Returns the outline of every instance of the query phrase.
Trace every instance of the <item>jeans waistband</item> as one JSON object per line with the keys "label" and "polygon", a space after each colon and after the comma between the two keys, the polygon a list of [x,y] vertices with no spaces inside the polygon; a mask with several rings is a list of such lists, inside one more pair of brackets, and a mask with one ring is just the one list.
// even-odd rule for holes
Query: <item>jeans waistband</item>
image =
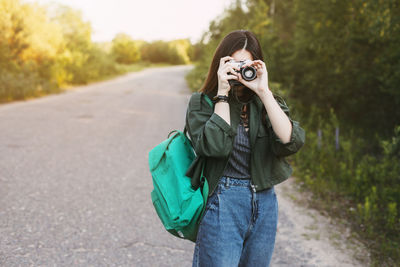
{"label": "jeans waistband", "polygon": [[[251,188],[251,179],[245,179],[222,176],[219,181],[218,183],[220,184],[224,184],[226,186],[240,186],[247,187]],[[266,191],[273,190],[274,192],[274,186],[267,188]]]}
{"label": "jeans waistband", "polygon": [[224,176],[220,178],[219,183],[224,184],[230,186],[228,185],[246,186],[250,186],[251,184],[251,179],[244,179],[229,177]]}

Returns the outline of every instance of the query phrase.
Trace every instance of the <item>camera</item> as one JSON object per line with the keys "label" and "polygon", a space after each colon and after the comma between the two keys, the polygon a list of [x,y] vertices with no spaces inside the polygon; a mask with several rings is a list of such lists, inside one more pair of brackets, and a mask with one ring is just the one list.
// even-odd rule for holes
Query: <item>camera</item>
{"label": "camera", "polygon": [[[247,81],[251,81],[257,78],[257,72],[255,68],[251,66],[243,67],[243,65],[247,62],[245,61],[239,61],[231,60],[227,62],[237,64],[238,69],[240,70],[235,70],[236,72],[241,74],[242,78]],[[228,80],[229,84],[232,86],[238,85],[242,85],[239,81],[235,80]],[[230,74],[232,73],[227,73]]]}
{"label": "camera", "polygon": [[[238,101],[242,103],[246,103],[251,100],[254,95],[255,95],[254,91],[248,88],[240,82],[236,80],[232,79],[228,80],[228,81],[231,87],[231,93]],[[230,60],[226,62],[237,64],[236,66],[240,69],[239,70],[235,70],[235,72],[240,73],[243,79],[247,81],[251,81],[257,78],[257,71],[254,67],[250,66],[244,67],[242,66],[245,65],[246,61],[240,61]],[[231,74],[230,72],[227,74]]]}

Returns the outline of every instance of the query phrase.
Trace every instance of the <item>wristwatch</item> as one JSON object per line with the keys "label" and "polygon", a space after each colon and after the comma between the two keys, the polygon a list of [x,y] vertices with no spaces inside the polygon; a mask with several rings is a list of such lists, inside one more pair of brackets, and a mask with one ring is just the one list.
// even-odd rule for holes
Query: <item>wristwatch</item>
{"label": "wristwatch", "polygon": [[219,101],[224,102],[228,102],[228,96],[224,95],[217,95],[213,97],[213,102],[216,103],[221,102]]}

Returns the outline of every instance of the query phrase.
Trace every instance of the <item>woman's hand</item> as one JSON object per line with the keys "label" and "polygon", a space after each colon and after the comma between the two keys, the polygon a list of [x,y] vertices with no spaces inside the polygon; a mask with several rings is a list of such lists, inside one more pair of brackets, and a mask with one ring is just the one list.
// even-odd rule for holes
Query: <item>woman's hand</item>
{"label": "woman's hand", "polygon": [[269,91],[268,80],[268,75],[265,63],[264,62],[260,60],[256,60],[252,61],[249,60],[249,61],[245,63],[242,67],[253,66],[257,71],[257,78],[251,81],[247,81],[243,79],[243,77],[239,73],[238,81],[253,91],[259,96],[266,91]]}
{"label": "woman's hand", "polygon": [[232,79],[237,81],[239,76],[235,70],[239,71],[239,68],[233,64],[226,61],[233,60],[233,58],[229,56],[227,56],[220,59],[220,61],[219,68],[217,72],[218,78],[218,95],[228,95],[229,91],[230,91],[231,87],[228,81]]}

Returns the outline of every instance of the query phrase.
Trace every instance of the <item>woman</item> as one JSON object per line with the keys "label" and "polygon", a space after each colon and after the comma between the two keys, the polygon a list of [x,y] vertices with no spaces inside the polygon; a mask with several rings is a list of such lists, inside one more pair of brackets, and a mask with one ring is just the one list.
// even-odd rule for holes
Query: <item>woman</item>
{"label": "woman", "polygon": [[[194,93],[189,102],[186,117],[186,126],[197,155],[205,161],[204,173],[209,185],[209,196],[199,228],[193,258],[193,266],[269,266],[274,247],[278,215],[278,205],[273,186],[288,178],[292,172],[292,168],[283,157],[296,153],[303,145],[305,140],[305,133],[298,123],[289,117],[289,109],[281,98],[273,95],[268,86],[268,73],[264,62],[260,45],[256,37],[250,31],[240,30],[229,33],[221,42],[215,52],[206,81],[198,93]],[[253,67],[256,71],[256,79],[249,81],[244,80],[240,72],[238,61],[245,61],[244,67]],[[191,166],[187,174],[190,177],[199,177],[195,175],[203,165],[197,162],[196,166]],[[196,187],[199,183],[198,178],[192,178],[192,185]],[[207,97],[214,100],[213,108],[208,102]]]}

